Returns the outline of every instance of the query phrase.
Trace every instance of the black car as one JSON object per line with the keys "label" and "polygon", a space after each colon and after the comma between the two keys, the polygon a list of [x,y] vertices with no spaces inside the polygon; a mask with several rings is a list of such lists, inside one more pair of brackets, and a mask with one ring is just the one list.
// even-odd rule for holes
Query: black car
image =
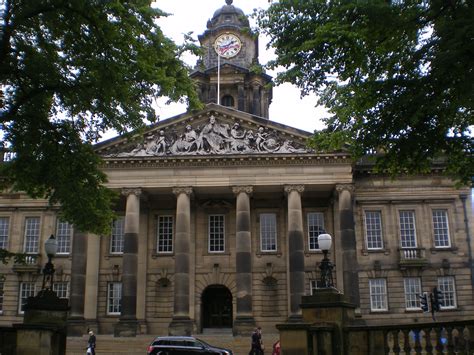
{"label": "black car", "polygon": [[212,346],[199,339],[193,337],[181,336],[161,336],[154,339],[152,343],[147,347],[147,355],[184,355],[203,354],[214,355],[218,354],[223,355],[233,355],[232,350]]}

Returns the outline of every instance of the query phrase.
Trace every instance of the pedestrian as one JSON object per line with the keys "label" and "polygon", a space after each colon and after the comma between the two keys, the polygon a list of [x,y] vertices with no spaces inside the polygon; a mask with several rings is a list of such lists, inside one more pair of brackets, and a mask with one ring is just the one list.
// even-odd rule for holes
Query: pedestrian
{"label": "pedestrian", "polygon": [[96,340],[96,336],[95,336],[93,331],[91,329],[89,332],[89,336],[87,350],[87,354],[95,355]]}
{"label": "pedestrian", "polygon": [[261,328],[259,327],[257,328],[256,328],[252,334],[251,339],[251,349],[249,353],[249,355],[263,355],[264,353],[264,348],[263,344]]}

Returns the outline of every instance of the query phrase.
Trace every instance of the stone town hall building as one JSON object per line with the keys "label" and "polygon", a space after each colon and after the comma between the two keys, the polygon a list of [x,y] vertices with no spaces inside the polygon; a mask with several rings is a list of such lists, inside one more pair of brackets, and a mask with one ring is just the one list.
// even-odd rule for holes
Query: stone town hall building
{"label": "stone town hall building", "polygon": [[[187,112],[151,126],[137,139],[118,137],[96,145],[97,153],[103,157],[102,168],[109,178],[108,187],[122,193],[112,234],[102,236],[80,233],[43,200],[34,200],[21,193],[6,191],[0,194],[0,247],[32,255],[27,265],[0,265],[0,324],[20,323],[26,298],[37,293],[41,285],[40,269],[47,260],[41,245],[53,233],[59,242],[59,251],[54,261],[57,270],[54,287],[60,297],[68,297],[70,302],[69,333],[81,335],[89,326],[100,333],[117,335],[198,333],[207,328],[232,328],[235,333],[246,333],[256,324],[273,331],[275,324],[301,319],[300,298],[318,288],[319,268],[322,255],[316,238],[323,230],[334,237],[329,256],[336,266],[334,272],[335,286],[357,305],[360,318],[368,324],[429,321],[431,316],[422,312],[418,295],[438,287],[444,294],[439,320],[474,318],[473,228],[472,203],[469,188],[456,189],[452,181],[442,176],[439,166],[427,175],[394,179],[373,173],[369,164],[352,162],[349,155],[343,151],[324,153],[306,148],[309,133],[273,122],[268,117],[268,109],[272,99],[271,78],[258,69],[257,39],[242,11],[227,0],[225,5],[216,11],[199,40],[208,50],[191,75],[196,81],[205,108],[197,112]],[[220,55],[220,88],[217,87],[217,51]]]}

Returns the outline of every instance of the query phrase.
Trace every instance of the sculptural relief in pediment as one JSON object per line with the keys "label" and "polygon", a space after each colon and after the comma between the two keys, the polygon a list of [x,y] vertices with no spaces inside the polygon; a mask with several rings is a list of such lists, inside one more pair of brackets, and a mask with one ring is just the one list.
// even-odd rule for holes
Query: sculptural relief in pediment
{"label": "sculptural relief in pediment", "polygon": [[255,131],[242,127],[239,122],[230,123],[219,122],[215,116],[211,115],[208,122],[203,125],[194,126],[187,124],[182,132],[167,132],[161,130],[145,136],[143,141],[127,149],[109,154],[106,156],[126,157],[164,156],[173,155],[215,155],[238,154],[287,153],[311,153],[310,149],[306,148],[302,143],[293,141],[276,130],[261,126]]}

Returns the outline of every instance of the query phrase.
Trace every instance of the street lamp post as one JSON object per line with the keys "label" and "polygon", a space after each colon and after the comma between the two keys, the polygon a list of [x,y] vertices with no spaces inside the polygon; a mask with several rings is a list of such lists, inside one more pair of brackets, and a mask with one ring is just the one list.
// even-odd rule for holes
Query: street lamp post
{"label": "street lamp post", "polygon": [[328,251],[330,250],[332,243],[332,236],[326,233],[318,235],[318,240],[319,248],[323,251],[324,257],[319,267],[321,272],[321,277],[320,281],[321,285],[320,287],[325,288],[330,288],[334,287],[332,275],[332,271],[334,266],[331,262],[328,257]]}
{"label": "street lamp post", "polygon": [[46,255],[47,253],[48,260],[43,270],[43,276],[42,291],[53,291],[53,279],[55,270],[52,261],[53,258],[56,254],[58,247],[57,241],[52,234],[49,239],[44,243],[45,251]]}

